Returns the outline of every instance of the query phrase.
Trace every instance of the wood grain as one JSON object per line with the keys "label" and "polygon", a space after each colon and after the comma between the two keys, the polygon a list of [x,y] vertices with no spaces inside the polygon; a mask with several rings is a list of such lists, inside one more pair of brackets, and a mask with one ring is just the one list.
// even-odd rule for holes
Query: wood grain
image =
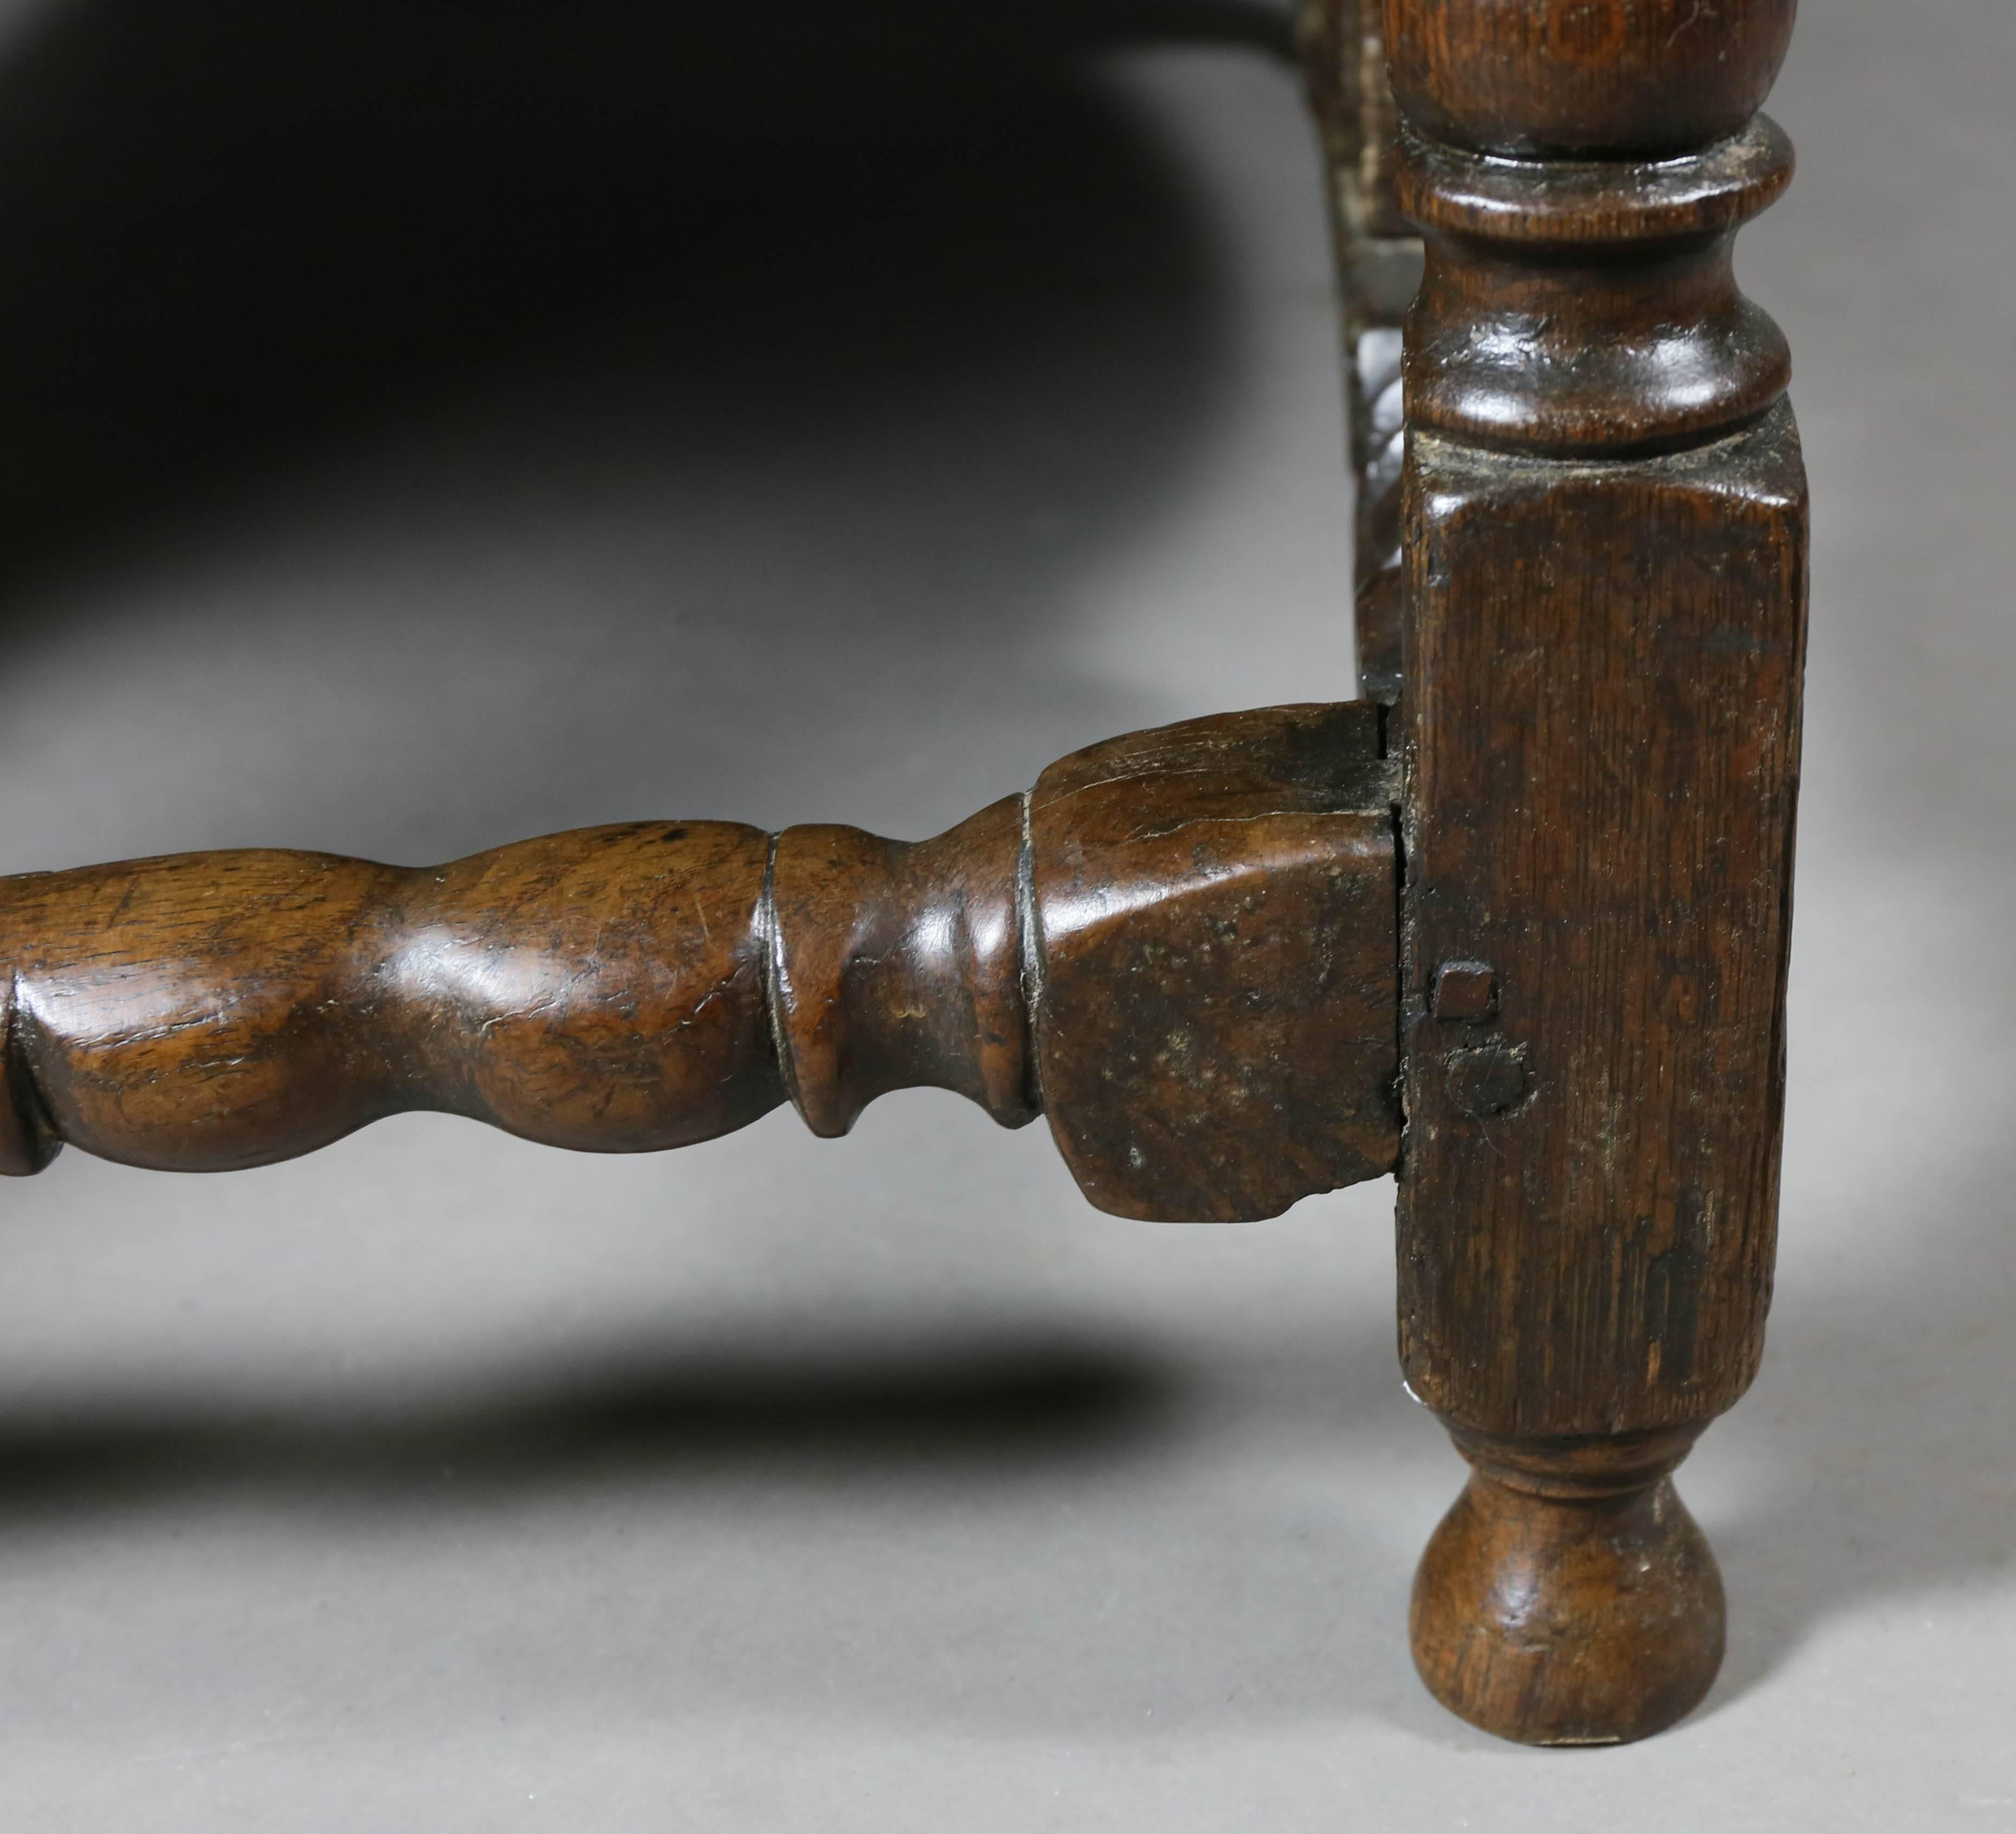
{"label": "wood grain", "polygon": [[1402,113],[1427,139],[1505,155],[1582,153],[1613,159],[1646,159],[1694,150],[1741,132],[1765,103],[1787,52],[1795,20],[1795,0],[1385,0],[1391,76]]}
{"label": "wood grain", "polygon": [[408,869],[304,852],[245,852],[174,857],[0,881],[0,1172],[38,1171],[62,1143],[145,1168],[225,1171],[297,1156],[393,1112],[429,1108],[471,1117],[553,1146],[616,1152],[676,1148],[742,1126],[790,1098],[816,1133],[842,1134],[876,1096],[909,1086],[954,1090],[1012,1126],[1047,1108],[1065,1156],[1093,1202],[1129,1216],[1201,1221],[1273,1215],[1305,1194],[1390,1170],[1397,1148],[1394,773],[1380,755],[1377,708],[1317,707],[1219,716],[1093,748],[934,840],[907,844],[840,826],[763,831],[720,822],[648,822],[547,837],[433,868]]}
{"label": "wood grain", "polygon": [[1676,1493],[1670,1475],[1700,1429],[1690,1428],[1564,1443],[1456,1436],[1474,1468],[1467,1486],[1434,1535],[1415,1579],[1409,1624],[1417,1663],[1437,1695],[1483,1729],[1550,1746],[1608,1745],[1633,1740],[1666,1728],[1697,1705],[1715,1677],[1725,1650],[1726,1604],[1712,1549]]}
{"label": "wood grain", "polygon": [[[1401,1212],[1402,1357],[1414,1390],[1449,1419],[1497,1432],[1557,1435],[1625,1431],[1707,1418],[1733,1403],[1755,1372],[1774,1252],[1791,852],[1797,780],[1805,593],[1805,486],[1790,414],[1781,408],[1759,427],[1694,452],[1586,469],[1502,456],[1418,434],[1408,658],[1405,1029],[1409,1125]],[[1489,1045],[1525,1052],[1531,1088],[1501,1112],[1466,1113],[1450,1060]],[[1497,982],[1497,1009],[1481,1022],[1435,1018],[1430,1000],[1438,968],[1459,960],[1489,963]]]}
{"label": "wood grain", "polygon": [[1476,444],[1568,456],[1610,456],[1697,446],[1762,414],[1782,397],[1791,377],[1790,351],[1777,326],[1737,290],[1732,263],[1737,229],[1780,196],[1793,175],[1792,147],[1780,129],[1764,120],[1699,156],[1620,169],[1593,162],[1550,162],[1543,178],[1518,166],[1408,137],[1400,190],[1425,232],[1425,277],[1410,314],[1405,399],[1407,423]]}
{"label": "wood grain", "polygon": [[1790,179],[1790,146],[1755,111],[1784,52],[1791,0],[1387,0],[1387,28],[1403,122],[1402,201],[1424,229],[1427,275],[1406,327],[1402,697],[1405,1137],[1399,1198],[1402,1357],[1413,1389],[1449,1424],[1476,1474],[1424,1558],[1411,1620],[1417,1665],[1445,1705],[1500,1735],[1539,1742],[1610,1742],[1657,1731],[1701,1698],[1721,1659],[1724,1605],[1712,1555],[1673,1493],[1669,1474],[1699,1431],[1748,1387],[1761,1353],[1775,1248],[1786,976],[1807,583],[1807,504],[1782,337],[1734,286],[1733,237]]}
{"label": "wood grain", "polygon": [[1228,716],[1118,740],[1050,767],[1030,798],[1031,892],[1039,917],[1041,996],[1036,1036],[1040,1083],[1059,1148],[1092,1202],[1121,1214],[1235,1220],[1276,1215],[1301,1195],[1381,1176],[1395,1163],[1399,1133],[1395,1054],[1397,871],[1391,808],[1396,776],[1381,751],[1380,709],[1363,704]]}

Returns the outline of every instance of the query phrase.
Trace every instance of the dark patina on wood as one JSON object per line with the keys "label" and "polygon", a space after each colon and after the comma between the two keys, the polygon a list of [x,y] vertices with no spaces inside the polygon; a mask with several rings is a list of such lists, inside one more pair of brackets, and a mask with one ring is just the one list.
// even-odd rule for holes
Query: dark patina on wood
{"label": "dark patina on wood", "polygon": [[1420,283],[1424,257],[1419,232],[1402,210],[1399,186],[1402,145],[1398,111],[1388,77],[1380,0],[1305,0],[1298,15],[1298,36],[1310,104],[1322,137],[1337,271],[1350,456],[1355,477],[1353,596],[1359,692],[1366,698],[1390,706],[1399,694],[1402,671],[1400,506],[1404,441],[1400,326]]}
{"label": "dark patina on wood", "polygon": [[1393,776],[1380,755],[1377,708],[1289,708],[1200,720],[1093,748],[935,840],[904,844],[838,826],[762,831],[711,822],[634,823],[549,837],[427,869],[271,850],[183,856],[0,881],[5,1100],[0,1103],[0,1171],[37,1171],[62,1143],[142,1167],[222,1171],[299,1155],[391,1113],[423,1108],[464,1115],[554,1146],[607,1151],[676,1148],[740,1127],[790,1098],[816,1133],[841,1134],[876,1095],[909,1086],[952,1089],[1012,1126],[1047,1108],[1057,1140],[1093,1202],[1124,1215],[1177,1221],[1269,1216],[1307,1194],[1390,1170],[1397,1148]]}
{"label": "dark patina on wood", "polygon": [[1431,1540],[1415,1581],[1409,1620],[1416,1662],[1439,1695],[1485,1728],[1557,1745],[1609,1745],[1660,1731],[1690,1710],[1724,1655],[1726,1605],[1720,1576],[1708,1544],[1676,1494],[1670,1477],[1701,1429],[1693,1425],[1641,1433],[1557,1440],[1507,1438],[1457,1431],[1456,1442],[1474,1467],[1468,1485]]}
{"label": "dark patina on wood", "polygon": [[[1506,1431],[1553,1434],[1626,1430],[1705,1418],[1734,1403],[1755,1371],[1773,1258],[1789,865],[1798,752],[1805,495],[1790,416],[1781,408],[1755,428],[1687,454],[1582,470],[1417,435],[1417,461],[1435,485],[1419,506],[1412,557],[1420,613],[1410,624],[1406,957],[1409,1134],[1402,1212],[1402,1352],[1415,1390],[1450,1418]],[[1466,1101],[1465,1066],[1481,1050],[1528,1052],[1525,1097],[1482,1114]],[[1497,995],[1489,1014],[1456,1025],[1431,1011],[1438,975],[1467,960],[1489,964]]]}
{"label": "dark patina on wood", "polygon": [[1275,1215],[1301,1195],[1382,1175],[1392,1166],[1399,1140],[1392,1029],[1398,967],[1384,948],[1396,893],[1391,764],[1381,755],[1378,709],[1359,704],[1235,715],[1135,735],[1078,754],[1045,772],[1029,802],[1031,882],[1039,940],[1040,1085],[1057,1142],[1085,1194],[1103,1208],[1147,1217],[1161,1211],[1225,1221]]}
{"label": "dark patina on wood", "polygon": [[1669,1474],[1702,1427],[1741,1395],[1758,1366],[1774,1252],[1785,986],[1806,586],[1806,501],[1782,337],[1735,289],[1729,256],[1735,230],[1783,191],[1792,162],[1782,134],[1753,115],[1783,55],[1791,0],[1699,9],[1654,0],[1388,0],[1386,24],[1404,127],[1401,199],[1425,234],[1427,279],[1407,322],[1406,400],[1402,1021],[1407,1122],[1399,1196],[1402,1354],[1411,1388],[1451,1425],[1477,1473],[1424,1559],[1412,1617],[1417,1663],[1453,1709],[1496,1733],[1543,1742],[1606,1742],[1653,1732],[1692,1706],[1713,1679],[1722,1649],[1722,1595],[1706,1545],[1672,1493]]}
{"label": "dark patina on wood", "polygon": [[1693,151],[1741,132],[1765,103],[1785,56],[1793,27],[1795,0],[1388,0],[1390,74],[1402,113],[1425,137],[1449,145],[1512,157],[1584,153],[1637,160]]}

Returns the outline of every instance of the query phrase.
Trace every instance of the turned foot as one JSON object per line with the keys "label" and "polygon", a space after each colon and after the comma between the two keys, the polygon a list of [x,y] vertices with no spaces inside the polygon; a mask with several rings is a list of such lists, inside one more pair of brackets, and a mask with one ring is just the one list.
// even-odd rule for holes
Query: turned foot
{"label": "turned foot", "polygon": [[1698,1427],[1607,1439],[1514,1441],[1456,1432],[1456,1443],[1474,1468],[1467,1489],[1438,1528],[1423,1558],[1413,1594],[1409,1629],[1416,1664],[1431,1692],[1458,1716],[1499,1737],[1539,1745],[1611,1744],[1640,1739],[1669,1727],[1698,1703],[1715,1677],[1724,1651],[1725,1604],[1720,1576],[1707,1540],[1678,1497],[1669,1477],[1699,1432]]}

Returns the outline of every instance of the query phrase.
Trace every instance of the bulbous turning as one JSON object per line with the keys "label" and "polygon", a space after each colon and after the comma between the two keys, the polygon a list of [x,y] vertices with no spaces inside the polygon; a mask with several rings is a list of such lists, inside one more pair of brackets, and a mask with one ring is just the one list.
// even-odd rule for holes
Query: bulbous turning
{"label": "bulbous turning", "polygon": [[1641,1739],[1669,1728],[1698,1704],[1718,1674],[1725,1646],[1726,1606],[1720,1575],[1705,1536],[1679,1500],[1668,1473],[1686,1451],[1693,1433],[1512,1446],[1458,1439],[1477,1469],[1432,1538],[1415,1580],[1409,1629],[1416,1665],[1431,1691],[1455,1713],[1489,1732],[1521,1742],[1550,1746],[1615,1744]]}

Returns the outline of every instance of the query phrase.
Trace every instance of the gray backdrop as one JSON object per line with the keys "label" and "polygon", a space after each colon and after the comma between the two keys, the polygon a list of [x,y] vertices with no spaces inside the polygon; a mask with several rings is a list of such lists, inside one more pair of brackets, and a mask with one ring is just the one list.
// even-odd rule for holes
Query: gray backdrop
{"label": "gray backdrop", "polygon": [[[2011,1055],[2011,363],[2016,12],[2003,0],[1811,0],[1775,108],[1802,147],[1800,182],[1744,243],[1744,281],[1792,335],[1818,534],[1781,1271],[1765,1375],[1682,1474],[1727,1576],[1733,1635],[1724,1677],[1694,1721],[1638,1749],[1535,1755],[1472,1735],[1420,1691],[1403,1640],[1411,1568],[1462,1467],[1397,1381],[1387,1185],[1241,1230],[1156,1230],[1085,1209],[1043,1140],[928,1093],[885,1100],[844,1144],[813,1144],[790,1115],[673,1158],[569,1158],[445,1119],[403,1119],[296,1166],[200,1180],[139,1175],[75,1156],[0,1194],[0,1824],[33,1829],[1783,1829],[2016,1827],[2016,1270]],[[944,827],[1083,741],[1205,710],[1348,692],[1348,524],[1327,254],[1311,142],[1288,74],[1237,44],[1071,50],[1076,24],[1030,14],[1004,88],[974,83],[1002,47],[920,40],[952,75],[816,45],[751,95],[745,45],[689,52],[637,6],[483,28],[473,9],[13,0],[0,8],[1,871],[215,845],[294,844],[420,862],[560,827],[645,816],[851,820],[908,837]]]}

